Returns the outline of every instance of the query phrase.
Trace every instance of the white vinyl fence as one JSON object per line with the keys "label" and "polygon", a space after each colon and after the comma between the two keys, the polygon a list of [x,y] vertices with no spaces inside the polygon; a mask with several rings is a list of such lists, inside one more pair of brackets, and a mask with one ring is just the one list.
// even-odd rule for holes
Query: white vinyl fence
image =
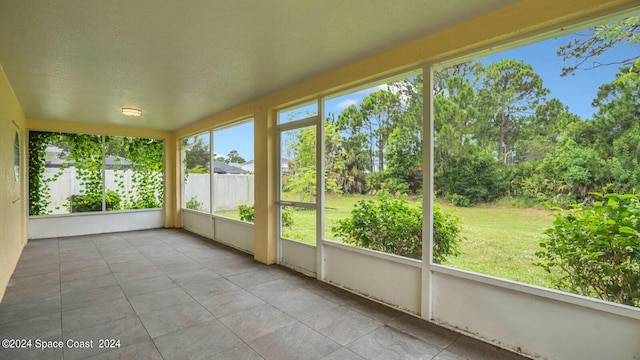
{"label": "white vinyl fence", "polygon": [[[215,206],[214,211],[237,210],[239,205],[252,205],[254,201],[254,175],[236,174],[214,174],[214,190]],[[53,214],[60,214],[69,213],[67,208],[68,198],[72,195],[83,194],[83,187],[76,178],[75,168],[64,168],[57,180],[49,184],[51,202],[47,208]],[[210,208],[210,174],[189,174],[185,184],[183,200],[185,205],[188,201],[193,199],[192,204],[200,204],[196,210],[208,212]],[[105,170],[105,188],[121,191],[117,184],[114,170]],[[124,192],[127,193],[134,188],[131,178],[133,172],[129,170],[117,170],[124,174]],[[56,168],[45,168],[45,179],[53,178],[60,170]]]}
{"label": "white vinyl fence", "polygon": [[[214,198],[214,212],[228,210],[237,210],[239,205],[252,205],[254,202],[254,175],[238,174],[214,174],[213,180]],[[206,212],[210,212],[210,174],[189,174],[184,185],[183,200],[184,207],[198,207],[193,209]]]}
{"label": "white vinyl fence", "polygon": [[[58,168],[45,168],[44,179],[50,179],[59,176],[54,182],[49,183],[50,204],[46,207],[51,214],[64,214],[69,213],[68,204],[70,195],[78,195],[84,193],[84,187],[77,178],[75,167],[69,167],[62,170]],[[105,184],[107,190],[114,190],[119,192],[124,201],[125,194],[134,189],[134,185],[132,179],[133,172],[129,170],[117,170],[124,177],[120,180],[124,182],[124,194],[121,193],[122,189],[117,185],[116,170],[109,170],[105,170]]]}

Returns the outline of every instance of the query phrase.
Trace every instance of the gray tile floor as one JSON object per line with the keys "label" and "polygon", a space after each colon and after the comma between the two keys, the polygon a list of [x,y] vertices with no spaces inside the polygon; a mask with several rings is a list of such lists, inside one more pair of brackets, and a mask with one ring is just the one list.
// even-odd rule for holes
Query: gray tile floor
{"label": "gray tile floor", "polygon": [[256,262],[248,255],[180,230],[154,230],[146,231],[30,241],[26,246],[0,306],[0,339],[31,339],[30,347],[17,349],[0,349],[0,359],[341,359],[434,359],[438,360],[491,359],[515,360],[523,358],[370,301],[275,265],[267,266]]}

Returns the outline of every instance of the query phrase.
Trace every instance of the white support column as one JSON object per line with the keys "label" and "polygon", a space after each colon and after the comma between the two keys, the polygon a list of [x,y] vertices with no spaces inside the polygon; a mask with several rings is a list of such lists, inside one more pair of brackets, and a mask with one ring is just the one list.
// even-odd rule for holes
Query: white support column
{"label": "white support column", "polygon": [[433,88],[433,81],[432,66],[427,63],[423,68],[423,162],[422,166],[423,178],[423,245],[422,249],[421,310],[421,317],[428,320],[432,319],[432,274],[431,267],[433,243],[433,196],[434,192],[433,181],[433,142],[434,138],[433,117],[433,104],[432,100]]}
{"label": "white support column", "polygon": [[215,144],[213,140],[213,135],[214,131],[209,129],[209,174],[212,176],[209,176],[209,217],[210,221],[212,238],[215,240],[216,238],[216,223],[213,217],[213,213],[215,212],[216,190],[215,177],[215,164],[213,163],[215,160],[215,150],[214,148]]}
{"label": "white support column", "polygon": [[282,216],[282,207],[280,204],[280,200],[282,197],[282,168],[283,166],[282,161],[283,157],[281,145],[282,147],[282,133],[278,128],[278,117],[277,113],[274,117],[276,122],[275,129],[276,127],[275,144],[275,157],[274,161],[276,168],[274,173],[275,177],[276,190],[275,195],[276,208],[275,215],[275,229],[276,231],[275,235],[276,249],[276,263],[281,265],[282,259],[282,226],[281,222]]}
{"label": "white support column", "polygon": [[316,275],[317,279],[322,280],[325,278],[324,251],[324,246],[323,242],[324,234],[324,201],[325,197],[324,168],[325,147],[324,140],[325,136],[324,125],[324,97],[318,97],[318,119],[316,127],[316,211]]}
{"label": "white support column", "polygon": [[101,148],[102,162],[102,168],[101,172],[102,178],[102,212],[106,212],[106,196],[107,192],[106,185],[106,159],[105,138],[106,138],[103,134],[101,137],[101,144],[102,150]]}

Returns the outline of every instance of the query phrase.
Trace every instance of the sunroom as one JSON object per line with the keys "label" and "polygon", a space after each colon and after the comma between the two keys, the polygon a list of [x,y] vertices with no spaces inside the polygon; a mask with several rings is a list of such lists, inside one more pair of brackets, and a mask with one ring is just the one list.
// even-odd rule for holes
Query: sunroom
{"label": "sunroom", "polygon": [[[342,2],[303,3],[279,2],[84,3],[6,2],[0,5],[0,115],[2,171],[0,261],[0,358],[33,356],[17,336],[54,347],[46,355],[63,358],[140,354],[176,359],[191,353],[176,344],[184,337],[198,338],[201,357],[298,358],[302,348],[310,358],[448,358],[640,359],[640,314],[638,294],[626,298],[553,281],[563,276],[551,263],[554,217],[549,205],[569,211],[575,202],[596,209],[602,185],[635,207],[634,121],[608,125],[621,114],[610,109],[637,109],[638,3],[630,0],[546,1],[522,0],[346,3]],[[150,341],[120,341],[116,349],[96,349],[109,331],[91,330],[129,317]],[[590,67],[575,51],[582,37],[595,36],[607,29],[609,44]],[[408,348],[407,342],[426,337],[424,328],[436,329],[438,345]],[[310,343],[277,350],[278,338],[303,335]],[[197,303],[207,321],[184,321],[190,303]],[[625,248],[629,272],[638,275],[634,241]],[[252,329],[244,323],[267,319],[269,331]],[[632,242],[638,229],[623,225],[619,232]],[[371,351],[373,342],[386,349],[401,343],[399,352]],[[463,352],[465,340],[489,347]],[[525,209],[507,199],[526,199]],[[57,322],[50,332],[35,331]],[[92,350],[81,348],[95,338]],[[546,75],[560,68],[567,74]],[[619,283],[630,288],[629,277]],[[598,131],[612,135],[601,140]]]}

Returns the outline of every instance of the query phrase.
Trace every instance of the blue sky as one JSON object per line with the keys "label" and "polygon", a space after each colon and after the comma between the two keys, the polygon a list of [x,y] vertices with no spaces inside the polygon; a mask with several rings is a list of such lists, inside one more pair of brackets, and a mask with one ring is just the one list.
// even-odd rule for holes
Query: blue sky
{"label": "blue sky", "polygon": [[[570,111],[584,119],[589,119],[598,110],[590,106],[592,101],[596,98],[598,87],[603,84],[612,82],[619,68],[615,65],[598,67],[593,69],[585,70],[593,64],[589,61],[576,71],[575,75],[568,75],[564,77],[560,77],[562,66],[573,65],[572,61],[565,64],[560,57],[556,55],[557,50],[574,38],[574,34],[559,38],[551,39],[542,42],[487,56],[481,61],[486,64],[504,58],[509,58],[517,60],[522,60],[532,66],[534,71],[542,77],[544,86],[550,90],[549,98],[558,98],[568,107]],[[619,44],[596,59],[600,62],[606,63],[630,57],[630,54],[639,52],[627,44]]]}
{"label": "blue sky", "polygon": [[253,132],[253,121],[249,121],[226,128],[214,131],[213,142],[213,151],[223,156],[228,155],[230,151],[237,150],[242,157],[247,161],[255,159],[253,151],[254,145]]}
{"label": "blue sky", "polygon": [[[583,68],[578,69],[575,75],[560,77],[561,69],[565,64],[556,53],[559,47],[569,42],[576,35],[568,35],[563,37],[548,40],[484,57],[481,61],[486,64],[505,58],[520,60],[532,65],[534,71],[543,78],[543,85],[551,91],[547,98],[558,98],[568,107],[570,111],[584,119],[589,119],[598,110],[590,106],[600,85],[613,81],[618,70],[616,65],[599,67],[591,70],[582,69],[590,67],[590,63],[583,64]],[[224,155],[235,148],[246,161],[253,159],[253,137],[247,134],[253,134],[253,122],[214,132],[214,151]],[[359,105],[363,98],[372,92],[384,87],[383,85],[327,99],[325,103],[325,113],[331,112],[337,116],[345,108],[350,105]],[[638,49],[626,44],[619,44],[596,60],[604,63],[629,57],[629,54],[638,54]],[[317,111],[317,108],[307,106],[295,110],[303,113]],[[286,118],[287,114],[283,113],[282,119]]]}

